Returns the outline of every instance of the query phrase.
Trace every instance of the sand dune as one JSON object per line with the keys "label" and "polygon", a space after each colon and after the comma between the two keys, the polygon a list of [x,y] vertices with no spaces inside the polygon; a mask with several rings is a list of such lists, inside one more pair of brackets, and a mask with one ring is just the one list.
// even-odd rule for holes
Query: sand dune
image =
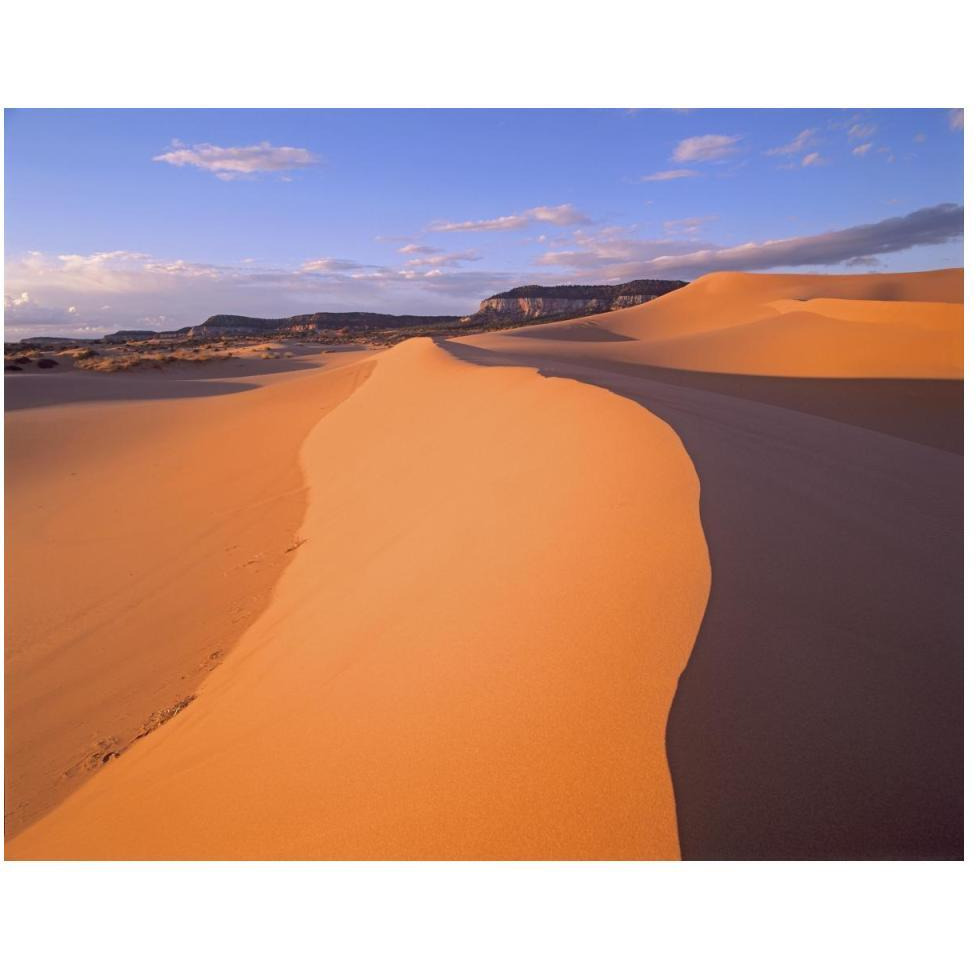
{"label": "sand dune", "polygon": [[371,377],[317,425],[302,449],[310,496],[298,551],[278,583],[272,602],[186,709],[113,761],[51,813],[7,844],[9,858],[62,858],[674,858],[680,853],[663,735],[674,689],[695,638],[709,589],[709,563],[698,515],[698,480],[680,442],[668,426],[631,402],[585,384],[543,378],[530,369],[486,369],[460,362],[423,339],[406,342],[378,357]]}
{"label": "sand dune", "polygon": [[[775,376],[960,379],[963,371],[962,269],[920,273],[864,275],[764,275],[718,272],[644,305],[569,322],[535,326],[463,340],[483,348],[522,353],[530,351],[545,355],[556,342],[562,346],[561,355],[584,358],[593,354],[607,360],[679,369]],[[598,354],[592,349],[601,331],[608,336]]]}
{"label": "sand dune", "polygon": [[271,586],[287,563],[304,510],[304,484],[296,455],[309,429],[369,374],[361,352],[312,355],[297,363],[237,362],[141,376],[83,374],[16,376],[6,380],[6,792],[5,831],[8,838],[42,815],[188,696],[225,655],[267,602]]}

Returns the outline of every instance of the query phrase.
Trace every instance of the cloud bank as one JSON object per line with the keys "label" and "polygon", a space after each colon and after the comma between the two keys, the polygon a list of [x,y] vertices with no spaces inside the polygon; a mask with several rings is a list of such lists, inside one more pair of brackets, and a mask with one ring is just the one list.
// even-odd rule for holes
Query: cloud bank
{"label": "cloud bank", "polygon": [[669,241],[632,241],[596,242],[590,247],[567,252],[550,252],[539,259],[540,264],[601,270],[604,275],[616,278],[655,277],[659,276],[692,277],[714,271],[762,271],[776,268],[837,266],[845,263],[865,264],[872,259],[920,246],[941,244],[961,238],[963,233],[963,206],[947,203],[911,212],[907,215],[821,234],[755,243],[751,242],[731,247],[671,248]]}
{"label": "cloud bank", "polygon": [[464,267],[482,256],[470,251],[421,253],[397,266],[371,265],[341,256],[309,259],[296,268],[262,267],[252,262],[224,265],[160,258],[137,252],[120,251],[57,255],[32,252],[8,260],[5,270],[5,326],[10,340],[38,335],[69,335],[92,337],[120,329],[174,329],[199,323],[218,312],[271,317],[326,310],[427,314],[462,314],[474,311],[482,297],[523,282],[513,272],[473,271]]}

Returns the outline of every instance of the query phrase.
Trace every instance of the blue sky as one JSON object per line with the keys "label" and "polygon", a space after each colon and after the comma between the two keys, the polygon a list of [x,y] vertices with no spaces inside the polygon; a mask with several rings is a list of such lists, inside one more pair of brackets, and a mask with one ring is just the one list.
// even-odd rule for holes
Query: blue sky
{"label": "blue sky", "polygon": [[962,265],[963,114],[952,110],[620,110],[95,110],[6,112],[6,324],[9,339],[33,334],[96,335],[118,328],[172,328],[192,324],[218,312],[261,315],[351,309],[426,314],[467,314],[490,293],[520,284],[619,281],[639,277],[693,278],[711,270],[900,271]]}

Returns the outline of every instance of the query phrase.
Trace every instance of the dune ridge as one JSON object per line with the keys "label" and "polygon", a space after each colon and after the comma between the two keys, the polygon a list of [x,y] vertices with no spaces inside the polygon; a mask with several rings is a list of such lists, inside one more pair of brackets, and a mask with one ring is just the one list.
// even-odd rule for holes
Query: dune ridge
{"label": "dune ridge", "polygon": [[961,268],[902,274],[833,275],[793,275],[722,272],[706,275],[688,286],[642,305],[568,322],[531,327],[457,340],[499,351],[515,351],[517,346],[544,354],[558,343],[562,355],[581,357],[594,355],[594,351],[572,341],[586,338],[590,346],[600,330],[610,334],[605,342],[599,352],[600,358],[621,362],[709,372],[795,377],[961,379],[963,371],[963,277]]}
{"label": "dune ridge", "polygon": [[709,587],[708,556],[699,520],[697,475],[674,432],[646,411],[603,390],[521,369],[487,369],[461,362],[422,338],[382,353],[369,380],[317,425],[302,450],[310,491],[301,547],[277,585],[273,601],[222,666],[202,685],[196,701],[11,842],[6,854],[18,858],[676,858],[679,850],[664,737],[671,697],[697,633]]}

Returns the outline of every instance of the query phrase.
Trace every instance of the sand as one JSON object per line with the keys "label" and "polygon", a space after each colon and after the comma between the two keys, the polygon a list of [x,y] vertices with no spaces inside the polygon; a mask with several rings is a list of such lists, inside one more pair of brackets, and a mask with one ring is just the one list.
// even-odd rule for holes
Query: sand
{"label": "sand", "polygon": [[[8,858],[952,858],[962,857],[962,276],[952,270],[912,275],[712,275],[647,305],[571,322],[441,342],[417,339],[332,372],[275,372],[261,379],[206,371],[170,385],[166,402],[123,404],[76,382],[71,405],[42,380],[31,387],[37,403],[7,417],[19,439],[17,508],[75,506],[51,539],[19,518],[17,557],[41,580],[43,558],[75,567],[57,585],[70,589],[102,550],[115,560],[112,612],[91,644],[81,616],[64,617],[60,659],[29,655],[37,686],[17,722],[55,728],[53,702],[82,702],[78,715],[111,714],[119,694],[175,673],[153,635],[186,605],[208,626],[228,627],[223,664],[195,681],[193,701],[107,763],[6,845]],[[261,550],[278,553],[237,632],[225,620],[245,575],[216,586],[215,572],[245,572],[215,544],[260,523]],[[192,513],[205,535],[146,537],[145,510],[164,514],[187,482],[204,492]],[[211,431],[189,467],[160,465],[196,423]],[[84,695],[65,689],[65,650],[85,645]],[[109,497],[135,538],[111,533],[112,517],[91,525],[92,498]],[[136,607],[124,575],[135,564],[147,575]],[[82,450],[71,447],[88,411],[100,411]],[[50,441],[62,460],[49,469],[33,447]],[[146,408],[134,440],[124,435],[132,407]],[[148,641],[153,669],[143,671],[131,649]],[[85,479],[85,503],[72,494],[72,469]],[[254,486],[249,504],[228,471]],[[9,599],[32,607],[27,585]],[[224,475],[207,474],[213,449]],[[38,537],[46,556],[24,554]],[[181,581],[200,562],[195,588]]]}
{"label": "sand", "polygon": [[[961,379],[963,374],[963,338],[962,269],[910,274],[838,276],[826,275],[761,275],[725,272],[708,275],[679,290],[646,304],[573,321],[525,328],[472,339],[473,344],[503,352],[547,354],[550,342],[562,343],[561,355],[583,358],[596,354],[602,360],[711,372],[792,377]],[[608,334],[596,353],[600,332]]]}
{"label": "sand", "polygon": [[249,361],[139,375],[94,375],[77,371],[8,377],[6,381],[6,836],[12,836],[50,809],[195,690],[266,605],[272,585],[288,561],[304,511],[306,491],[296,454],[309,429],[369,374],[363,352],[312,355],[287,364]]}
{"label": "sand", "polygon": [[709,588],[709,563],[698,514],[698,479],[680,442],[667,425],[627,400],[581,383],[544,379],[532,370],[471,367],[419,338],[383,353],[368,380],[316,425],[302,450],[310,503],[298,536],[304,541],[278,582],[272,601],[188,707],[109,764],[48,815],[7,843],[8,858],[675,858],[680,852],[664,742],[672,696],[698,630]]}

